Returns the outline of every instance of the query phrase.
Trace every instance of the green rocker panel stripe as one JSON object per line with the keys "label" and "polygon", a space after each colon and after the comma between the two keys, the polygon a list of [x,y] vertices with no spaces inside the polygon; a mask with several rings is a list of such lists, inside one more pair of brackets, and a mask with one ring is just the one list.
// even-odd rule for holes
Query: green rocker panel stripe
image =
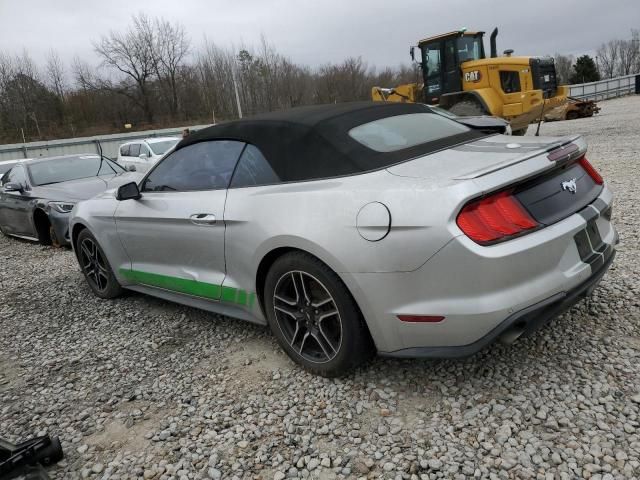
{"label": "green rocker panel stripe", "polygon": [[120,273],[129,280],[136,283],[157,287],[181,293],[209,299],[218,300],[243,306],[253,307],[255,300],[255,293],[245,291],[241,289],[193,280],[135,270],[131,270],[120,268]]}

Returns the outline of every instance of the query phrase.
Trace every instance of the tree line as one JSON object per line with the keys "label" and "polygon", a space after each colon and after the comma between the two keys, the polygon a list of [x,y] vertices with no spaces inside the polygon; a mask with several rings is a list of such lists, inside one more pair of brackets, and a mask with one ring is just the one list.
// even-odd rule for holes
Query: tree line
{"label": "tree line", "polygon": [[601,44],[596,51],[595,59],[588,55],[583,55],[576,58],[570,55],[555,54],[555,59],[557,75],[561,83],[574,84],[590,82],[638,73],[640,73],[640,30],[632,29],[629,39],[614,39]]}
{"label": "tree line", "polygon": [[70,65],[64,65],[56,51],[50,51],[45,65],[37,65],[27,52],[17,55],[0,52],[0,143],[7,143],[110,133],[124,131],[124,124],[132,124],[134,130],[214,122],[238,118],[238,105],[245,116],[294,106],[370,99],[371,87],[377,85],[389,86],[418,80],[415,67],[407,66],[377,70],[359,57],[348,58],[339,64],[328,64],[315,68],[297,64],[279,52],[263,38],[257,46],[223,47],[207,40],[196,48],[182,25],[138,13],[125,31],[113,31],[92,43],[100,65],[96,66],[76,57]]}
{"label": "tree line", "polygon": [[[121,132],[128,123],[136,130],[202,123],[206,124],[237,118],[240,110],[246,115],[302,105],[367,100],[373,86],[391,86],[422,80],[416,65],[406,65],[378,70],[359,57],[346,58],[343,62],[327,64],[314,68],[296,63],[279,52],[263,38],[255,46],[223,47],[207,39],[196,47],[181,24],[140,14],[133,16],[128,28],[103,35],[92,44],[99,65],[93,65],[77,57],[67,66],[55,51],[51,51],[43,65],[37,65],[27,52],[13,56],[0,50],[0,144]],[[562,83],[579,83],[592,80],[592,74],[608,77],[640,71],[638,31],[633,31],[630,40],[612,40],[598,48],[597,66],[590,67],[590,58],[556,55],[557,72]]]}

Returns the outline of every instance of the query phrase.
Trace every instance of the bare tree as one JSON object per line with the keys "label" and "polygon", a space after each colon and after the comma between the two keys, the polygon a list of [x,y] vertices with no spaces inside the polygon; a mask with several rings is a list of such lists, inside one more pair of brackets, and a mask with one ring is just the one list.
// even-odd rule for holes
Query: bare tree
{"label": "bare tree", "polygon": [[178,75],[179,69],[183,66],[185,59],[189,52],[190,48],[190,41],[183,26],[179,24],[172,24],[166,20],[158,18],[154,21],[155,36],[148,35],[146,40],[156,40],[150,46],[154,61],[156,75],[163,85],[165,92],[165,96],[168,102],[170,113],[174,118],[178,110]]}
{"label": "bare tree", "polygon": [[619,40],[613,40],[602,44],[597,50],[597,62],[603,78],[613,78],[617,71],[619,59]]}
{"label": "bare tree", "polygon": [[63,101],[67,88],[63,64],[57,52],[52,49],[49,53],[45,68],[48,87]]}
{"label": "bare tree", "polygon": [[560,84],[569,84],[569,79],[572,73],[572,66],[574,62],[574,59],[572,55],[564,55],[557,53],[554,55],[555,61],[555,65],[556,71]]}
{"label": "bare tree", "polygon": [[640,73],[640,29],[632,29],[631,34],[632,34],[631,39],[635,53],[635,61],[632,69],[634,73]]}
{"label": "bare tree", "polygon": [[618,72],[621,75],[627,75],[635,73],[640,59],[640,51],[639,30],[632,30],[632,34],[630,40],[622,40],[618,42],[619,54],[620,59],[619,63]]}
{"label": "bare tree", "polygon": [[133,16],[133,24],[124,32],[111,32],[94,45],[94,49],[101,59],[103,65],[113,69],[120,74],[120,81],[115,84],[105,81],[101,82],[101,87],[116,91],[128,97],[142,109],[146,118],[149,123],[153,122],[152,89],[150,84],[156,72],[155,56],[152,47],[155,43],[155,34],[152,21],[143,13]]}
{"label": "bare tree", "polygon": [[201,84],[201,90],[204,95],[207,106],[207,111],[213,119],[214,113],[218,119],[223,118],[233,118],[235,110],[234,104],[233,89],[232,70],[235,64],[235,59],[232,51],[226,50],[217,46],[213,42],[206,41],[198,56],[197,67]]}

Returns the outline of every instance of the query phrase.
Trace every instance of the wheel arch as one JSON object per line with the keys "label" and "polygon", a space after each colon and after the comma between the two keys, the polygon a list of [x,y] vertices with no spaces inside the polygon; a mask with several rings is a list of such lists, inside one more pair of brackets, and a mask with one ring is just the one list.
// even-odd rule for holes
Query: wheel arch
{"label": "wheel arch", "polygon": [[51,222],[47,213],[41,208],[38,207],[34,209],[33,216],[33,223],[39,242],[43,245],[51,245],[51,238],[49,230],[51,226]]}
{"label": "wheel arch", "polygon": [[362,307],[353,291],[349,287],[349,283],[345,280],[344,275],[329,262],[315,253],[307,249],[296,246],[280,246],[272,249],[262,256],[256,272],[256,293],[262,313],[266,320],[266,312],[264,300],[264,292],[266,277],[269,270],[276,260],[286,254],[292,252],[301,252],[311,256],[323,263],[339,277],[360,313],[370,339],[374,345],[376,340],[372,334],[372,329]]}
{"label": "wheel arch", "polygon": [[87,228],[88,228],[85,224],[78,222],[73,225],[71,232],[71,244],[75,251],[75,248],[76,242],[79,235],[81,231]]}

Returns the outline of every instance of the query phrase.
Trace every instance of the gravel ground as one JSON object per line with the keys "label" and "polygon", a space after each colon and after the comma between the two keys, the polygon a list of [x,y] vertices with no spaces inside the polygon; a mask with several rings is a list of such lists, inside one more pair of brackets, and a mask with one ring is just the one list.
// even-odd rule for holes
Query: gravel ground
{"label": "gravel ground", "polygon": [[284,356],[266,329],[135,294],[113,301],[99,301],[89,291],[70,252],[0,237],[0,435],[15,441],[43,431],[61,436],[67,459],[49,470],[54,479],[93,478],[97,479],[310,478],[475,478],[607,479],[640,477],[640,291],[638,237],[640,190],[635,188],[639,170],[640,96],[602,102],[602,113],[595,118],[542,125],[542,134],[584,133],[591,146],[589,157],[616,190],[614,217],[622,240],[615,263],[593,296],[536,334],[511,346],[496,345],[471,358],[459,361],[375,360],[346,378],[331,381],[304,373]]}

